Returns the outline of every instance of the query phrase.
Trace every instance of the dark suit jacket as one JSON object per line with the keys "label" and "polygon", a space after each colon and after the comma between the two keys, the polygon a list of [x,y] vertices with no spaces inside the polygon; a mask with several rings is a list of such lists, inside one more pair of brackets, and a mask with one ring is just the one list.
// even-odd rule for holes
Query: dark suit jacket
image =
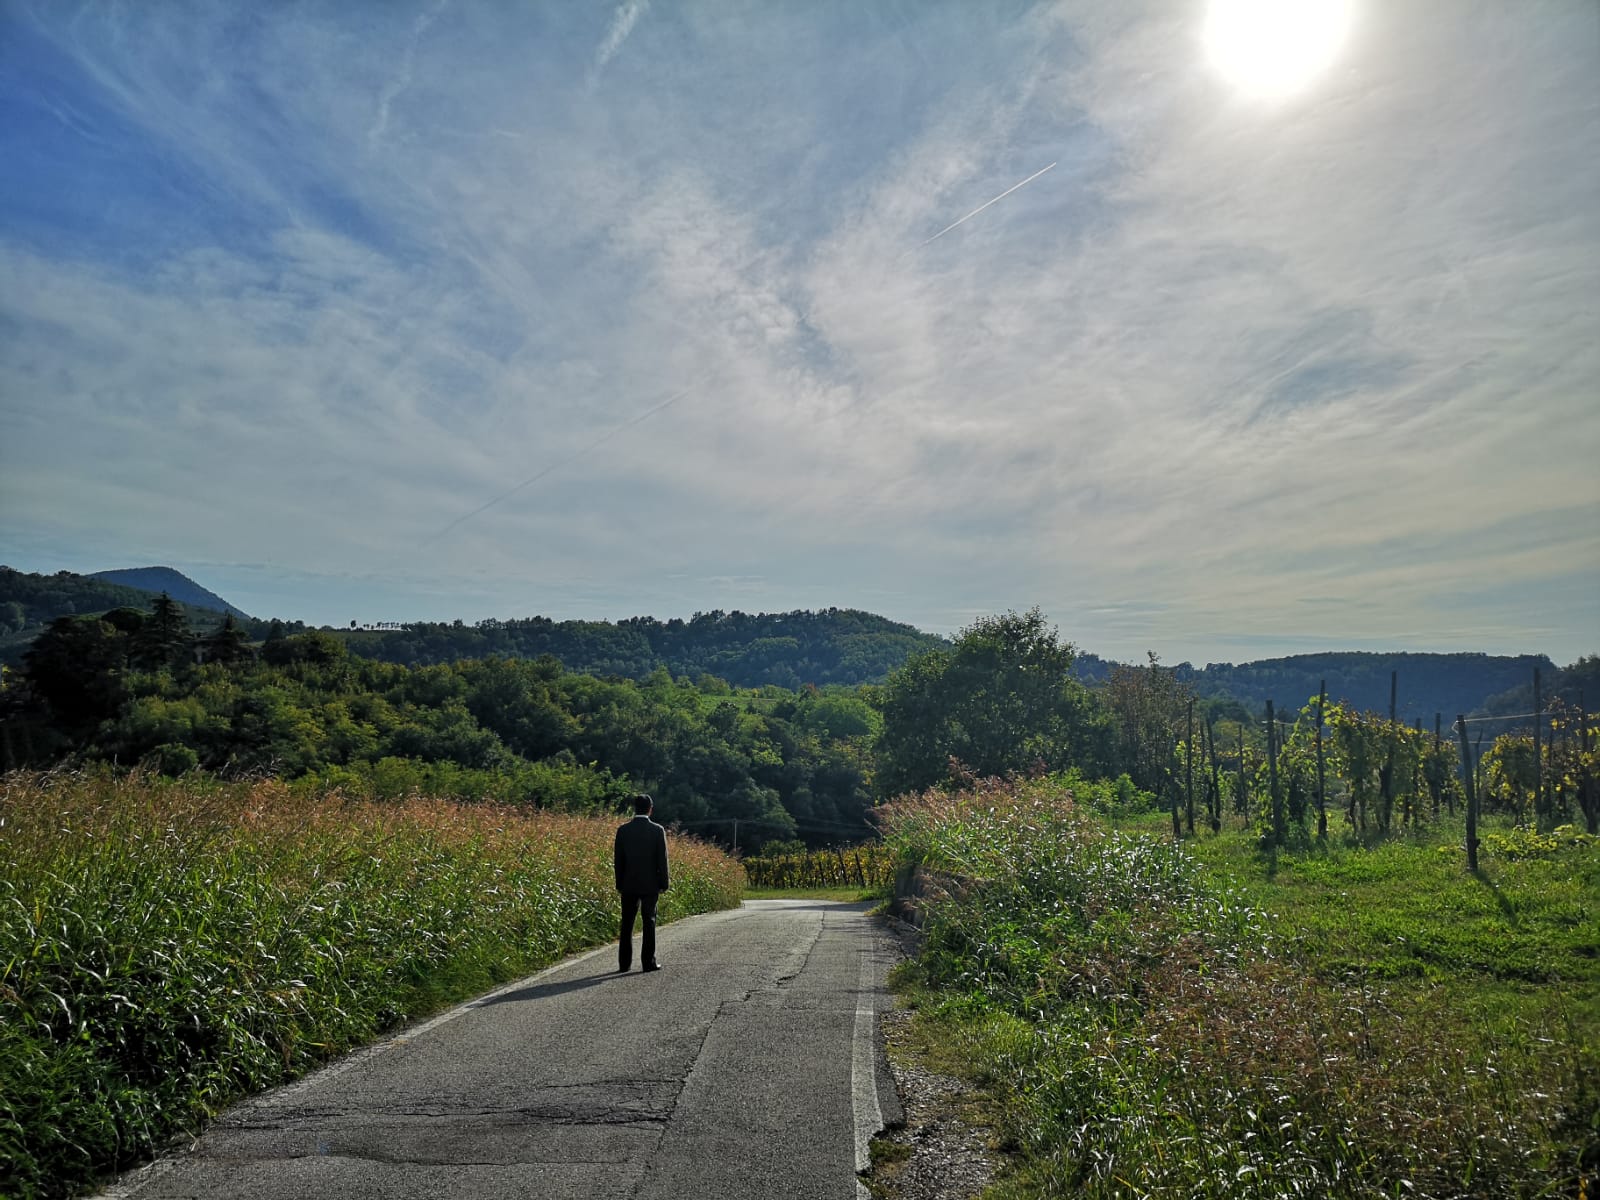
{"label": "dark suit jacket", "polygon": [[654,894],[669,889],[669,878],[665,830],[645,815],[638,815],[618,828],[614,842],[614,860],[616,887],[619,892],[628,895]]}

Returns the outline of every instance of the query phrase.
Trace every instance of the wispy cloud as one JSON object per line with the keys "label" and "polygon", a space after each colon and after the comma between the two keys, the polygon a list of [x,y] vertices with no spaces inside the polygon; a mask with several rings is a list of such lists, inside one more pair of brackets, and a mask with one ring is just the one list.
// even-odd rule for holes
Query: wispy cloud
{"label": "wispy cloud", "polygon": [[369,143],[374,143],[382,138],[388,127],[392,103],[412,85],[419,41],[448,5],[449,0],[437,0],[433,4],[418,15],[411,26],[410,35],[405,44],[399,65],[393,77],[384,84],[379,94],[375,119],[367,134]]}
{"label": "wispy cloud", "polygon": [[598,76],[616,55],[640,18],[650,8],[650,0],[624,0],[614,12],[606,31],[594,54],[592,66],[592,77]]}
{"label": "wispy cloud", "polygon": [[[1040,602],[1088,650],[1227,658],[1243,638],[1586,652],[1600,618],[1600,567],[1593,315],[1600,292],[1600,163],[1589,154],[1599,63],[1578,5],[1553,2],[1533,16],[1486,6],[1447,22],[1429,9],[1366,5],[1341,74],[1277,109],[1235,100],[1205,66],[1177,10],[1076,12],[1045,4],[1016,17],[973,5],[911,11],[683,8],[666,37],[637,41],[603,93],[589,86],[635,29],[643,3],[617,7],[603,36],[564,9],[510,10],[458,0],[371,28],[338,9],[259,23],[181,17],[170,9],[43,11],[18,27],[41,51],[0,65],[0,103],[26,90],[52,141],[20,141],[0,249],[0,544],[68,547],[83,567],[144,560],[219,564],[248,609],[338,619],[551,611],[591,615],[857,603],[944,630],[979,612]],[[326,582],[336,611],[287,610],[240,561]],[[989,195],[956,237],[925,234]],[[1486,581],[1526,580],[1521,610]]]}

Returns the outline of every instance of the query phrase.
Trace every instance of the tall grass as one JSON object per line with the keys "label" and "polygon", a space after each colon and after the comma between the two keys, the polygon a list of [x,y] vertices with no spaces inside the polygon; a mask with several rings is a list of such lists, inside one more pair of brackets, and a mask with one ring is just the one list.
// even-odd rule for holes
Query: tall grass
{"label": "tall grass", "polygon": [[1465,1011],[1458,988],[1391,989],[1358,974],[1332,979],[1301,962],[1293,929],[1172,843],[1119,832],[1078,808],[1058,783],[988,781],[958,794],[903,798],[880,813],[886,840],[903,861],[927,864],[945,880],[926,907],[926,940],[916,971],[932,1016],[1003,1105],[1017,1167],[995,1194],[1016,1197],[1542,1196],[1578,1194],[1580,1177],[1600,1166],[1600,1054],[1560,1018],[1561,996],[1541,996],[1543,1026]]}
{"label": "tall grass", "polygon": [[[222,784],[192,777],[172,781],[106,774],[42,776],[0,776],[0,1196],[61,1196],[100,1174],[145,1158],[244,1092],[278,1083],[406,1019],[615,936],[616,906],[610,867],[612,819],[519,811],[418,797],[387,803],[349,801],[337,793],[299,795],[278,783]],[[674,886],[662,899],[661,919],[738,904],[744,879],[737,863],[705,844],[678,838],[673,846]]]}

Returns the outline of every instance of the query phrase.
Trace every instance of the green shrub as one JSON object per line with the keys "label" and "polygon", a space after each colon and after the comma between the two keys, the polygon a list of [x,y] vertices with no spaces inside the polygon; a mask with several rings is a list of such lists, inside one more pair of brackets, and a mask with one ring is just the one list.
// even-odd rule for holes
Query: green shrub
{"label": "green shrub", "polygon": [[1567,846],[1600,846],[1600,836],[1580,832],[1570,823],[1544,833],[1531,826],[1519,825],[1507,831],[1485,833],[1481,840],[1480,851],[1484,856],[1512,861],[1531,858],[1548,858]]}

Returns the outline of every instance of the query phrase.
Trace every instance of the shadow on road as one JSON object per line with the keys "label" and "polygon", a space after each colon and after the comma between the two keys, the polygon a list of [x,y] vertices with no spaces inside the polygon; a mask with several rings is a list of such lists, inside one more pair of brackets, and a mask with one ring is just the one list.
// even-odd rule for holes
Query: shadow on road
{"label": "shadow on road", "polygon": [[613,970],[587,977],[539,984],[503,993],[479,1002],[477,1006],[482,1007],[509,1002],[529,1001],[589,988],[622,977]]}

